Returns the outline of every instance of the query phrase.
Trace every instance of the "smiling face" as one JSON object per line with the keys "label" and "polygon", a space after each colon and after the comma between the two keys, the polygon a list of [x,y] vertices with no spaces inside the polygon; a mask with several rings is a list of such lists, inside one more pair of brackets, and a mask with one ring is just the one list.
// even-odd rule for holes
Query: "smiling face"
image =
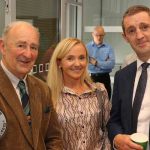
{"label": "smiling face", "polygon": [[0,41],[2,57],[2,60],[6,68],[17,77],[20,78],[24,78],[25,75],[30,72],[36,60],[38,54],[39,40],[39,36],[35,29],[31,26],[29,25],[24,24],[16,26],[15,26],[11,29],[10,30],[7,36],[4,41]]}
{"label": "smiling face", "polygon": [[61,67],[63,75],[64,81],[64,82],[67,81],[71,81],[76,80],[80,81],[83,74],[84,73],[87,66],[87,55],[85,47],[81,44],[77,44],[71,48],[69,52],[65,55],[65,57],[60,60],[59,66]]}
{"label": "smiling face", "polygon": [[138,13],[130,16],[126,16],[124,19],[124,26],[125,30],[123,36],[128,43],[129,41],[129,43],[134,50],[137,54],[140,59],[144,61],[148,60],[150,57],[150,17],[148,13],[144,12],[140,12]]}

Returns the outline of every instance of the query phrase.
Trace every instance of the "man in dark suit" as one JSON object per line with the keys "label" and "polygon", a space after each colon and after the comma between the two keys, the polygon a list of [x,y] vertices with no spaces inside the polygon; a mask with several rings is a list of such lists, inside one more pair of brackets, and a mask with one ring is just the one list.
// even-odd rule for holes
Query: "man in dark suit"
{"label": "man in dark suit", "polygon": [[[130,135],[135,132],[141,132],[149,136],[150,108],[150,66],[148,66],[147,71],[147,82],[146,86],[140,106],[138,111],[139,111],[138,115],[134,113],[135,106],[137,99],[136,92],[138,85],[139,80],[141,80],[140,77],[143,71],[143,63],[150,63],[150,9],[147,7],[138,5],[128,8],[123,17],[122,25],[123,31],[123,35],[124,39],[128,42],[136,53],[138,57],[136,61],[124,68],[117,72],[115,76],[114,87],[113,91],[112,104],[112,108],[109,121],[107,126],[108,130],[109,138],[112,144],[112,146],[118,150],[142,150],[142,147],[140,145],[136,144],[130,139]],[[149,148],[146,149],[149,150]]]}
{"label": "man in dark suit", "polygon": [[[31,70],[35,62],[38,55],[39,39],[40,36],[38,30],[30,24],[22,21],[12,23],[5,28],[3,36],[0,40],[0,48],[2,56],[0,67],[0,149],[5,150],[62,150],[62,141],[61,136],[60,127],[57,121],[57,117],[55,112],[53,106],[51,98],[51,93],[49,87],[42,81],[38,79],[33,76],[28,74]],[[25,84],[25,89],[21,94],[18,84],[20,80]],[[27,105],[23,108],[24,99],[27,101]]]}

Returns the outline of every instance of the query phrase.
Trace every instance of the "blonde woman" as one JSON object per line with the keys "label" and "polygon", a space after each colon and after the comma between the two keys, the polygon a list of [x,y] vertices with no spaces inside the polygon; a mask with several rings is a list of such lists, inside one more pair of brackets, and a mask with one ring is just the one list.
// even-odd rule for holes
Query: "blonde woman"
{"label": "blonde woman", "polygon": [[86,48],[83,42],[78,39],[74,38],[66,38],[59,43],[54,51],[54,52],[50,61],[50,65],[48,75],[47,82],[52,92],[52,97],[56,111],[57,112],[59,121],[62,127],[63,133],[63,148],[66,150],[98,150],[102,149],[105,150],[110,149],[110,145],[107,138],[107,131],[105,130],[107,121],[109,117],[110,105],[108,98],[107,92],[102,84],[96,84],[92,82],[88,74],[87,70],[88,60],[88,56]]}

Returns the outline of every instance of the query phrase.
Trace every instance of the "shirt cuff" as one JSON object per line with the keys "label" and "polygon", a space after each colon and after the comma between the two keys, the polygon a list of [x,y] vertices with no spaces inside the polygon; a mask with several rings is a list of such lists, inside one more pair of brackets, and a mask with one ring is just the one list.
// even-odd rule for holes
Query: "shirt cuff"
{"label": "shirt cuff", "polygon": [[114,139],[113,142],[113,149],[116,150],[118,149],[115,147]]}

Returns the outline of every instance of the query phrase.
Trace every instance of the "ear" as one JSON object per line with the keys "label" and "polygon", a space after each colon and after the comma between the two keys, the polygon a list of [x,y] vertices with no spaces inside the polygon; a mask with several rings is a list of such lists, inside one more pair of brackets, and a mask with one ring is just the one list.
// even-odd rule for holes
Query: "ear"
{"label": "ear", "polygon": [[0,51],[3,55],[4,53],[4,42],[0,37]]}
{"label": "ear", "polygon": [[94,33],[92,31],[92,36],[94,39]]}
{"label": "ear", "polygon": [[122,37],[124,38],[126,42],[129,42],[128,38],[126,37],[125,33],[122,33]]}
{"label": "ear", "polygon": [[61,67],[61,59],[57,59],[57,65],[60,69]]}

